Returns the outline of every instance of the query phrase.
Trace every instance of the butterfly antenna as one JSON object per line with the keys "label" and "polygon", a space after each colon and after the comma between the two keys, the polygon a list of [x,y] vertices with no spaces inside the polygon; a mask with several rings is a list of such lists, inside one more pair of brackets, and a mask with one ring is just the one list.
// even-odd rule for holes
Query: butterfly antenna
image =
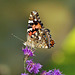
{"label": "butterfly antenna", "polygon": [[25,42],[25,41],[12,33],[11,35],[16,38],[23,42]]}

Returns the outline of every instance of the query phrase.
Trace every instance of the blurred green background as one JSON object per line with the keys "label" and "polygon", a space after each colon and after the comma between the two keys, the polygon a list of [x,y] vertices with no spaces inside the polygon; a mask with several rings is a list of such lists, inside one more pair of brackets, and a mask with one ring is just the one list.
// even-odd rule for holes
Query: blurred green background
{"label": "blurred green background", "polygon": [[50,29],[52,37],[55,41],[56,43],[54,47],[55,48],[47,49],[37,49],[36,53],[35,51],[36,56],[34,57],[33,58],[35,62],[38,62],[42,64],[43,65],[43,69],[48,71],[50,69],[54,69],[54,68],[58,69],[66,75],[75,75],[75,0],[0,0],[0,75],[20,75],[23,71],[24,73],[23,66],[23,52],[21,50],[23,46],[22,42],[21,41],[17,39],[10,35],[12,34],[12,33],[25,40],[26,42],[26,38],[27,32],[26,33],[27,25],[29,24],[27,24],[30,13],[33,10],[37,10],[39,13],[41,20],[46,28]]}

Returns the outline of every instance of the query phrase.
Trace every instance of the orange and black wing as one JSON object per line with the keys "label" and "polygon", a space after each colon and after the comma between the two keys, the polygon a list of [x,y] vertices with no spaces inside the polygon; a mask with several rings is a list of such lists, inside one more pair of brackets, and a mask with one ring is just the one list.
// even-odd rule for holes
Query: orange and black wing
{"label": "orange and black wing", "polygon": [[[38,12],[37,11],[33,11],[30,13],[30,16],[28,21],[28,28],[27,28],[27,33],[28,33],[28,35],[33,39],[34,42],[37,41],[36,46],[39,47],[40,44],[42,49],[43,48],[43,45],[45,49],[45,46],[46,46],[46,48],[50,48],[54,46],[54,40],[53,41],[50,34],[50,30],[45,28],[45,27],[43,27],[43,23],[41,22]],[[43,42],[43,40],[45,41]],[[44,46],[44,45],[46,45]],[[45,43],[44,42],[45,42]],[[44,44],[43,43],[44,43]]]}

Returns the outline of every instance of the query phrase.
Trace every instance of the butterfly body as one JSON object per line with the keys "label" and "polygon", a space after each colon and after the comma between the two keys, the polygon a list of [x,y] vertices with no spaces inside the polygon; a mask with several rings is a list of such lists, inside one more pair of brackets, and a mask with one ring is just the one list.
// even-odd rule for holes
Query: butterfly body
{"label": "butterfly body", "polygon": [[43,28],[43,24],[40,19],[39,15],[37,11],[32,11],[29,18],[28,23],[27,36],[27,42],[24,43],[24,44],[32,47],[35,48],[35,47],[40,48],[50,48],[54,46],[54,39],[53,41],[50,34],[50,30],[45,28],[44,26]]}

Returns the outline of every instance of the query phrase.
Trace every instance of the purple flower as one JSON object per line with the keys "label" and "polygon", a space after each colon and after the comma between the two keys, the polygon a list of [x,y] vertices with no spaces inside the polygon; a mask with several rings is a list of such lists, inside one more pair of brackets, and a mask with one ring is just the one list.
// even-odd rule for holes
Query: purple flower
{"label": "purple flower", "polygon": [[39,75],[64,75],[62,74],[61,73],[58,68],[57,70],[55,69],[53,70],[49,70],[48,72],[44,71]]}
{"label": "purple flower", "polygon": [[47,71],[49,72],[44,71],[39,75],[53,75],[53,71],[51,70]]}
{"label": "purple flower", "polygon": [[62,74],[61,73],[58,68],[57,71],[55,68],[54,70],[54,74],[52,75],[64,75]]}
{"label": "purple flower", "polygon": [[20,74],[23,75],[27,75],[29,74],[23,73]]}
{"label": "purple flower", "polygon": [[33,56],[35,55],[33,53],[35,52],[29,49],[28,49],[27,45],[25,49],[22,49],[22,50],[24,53],[24,55],[27,55],[32,57]]}
{"label": "purple flower", "polygon": [[41,63],[33,63],[32,59],[30,60],[28,60],[26,61],[27,65],[26,69],[31,73],[33,73],[37,74],[39,71],[40,68],[41,70],[42,65],[39,64]]}

